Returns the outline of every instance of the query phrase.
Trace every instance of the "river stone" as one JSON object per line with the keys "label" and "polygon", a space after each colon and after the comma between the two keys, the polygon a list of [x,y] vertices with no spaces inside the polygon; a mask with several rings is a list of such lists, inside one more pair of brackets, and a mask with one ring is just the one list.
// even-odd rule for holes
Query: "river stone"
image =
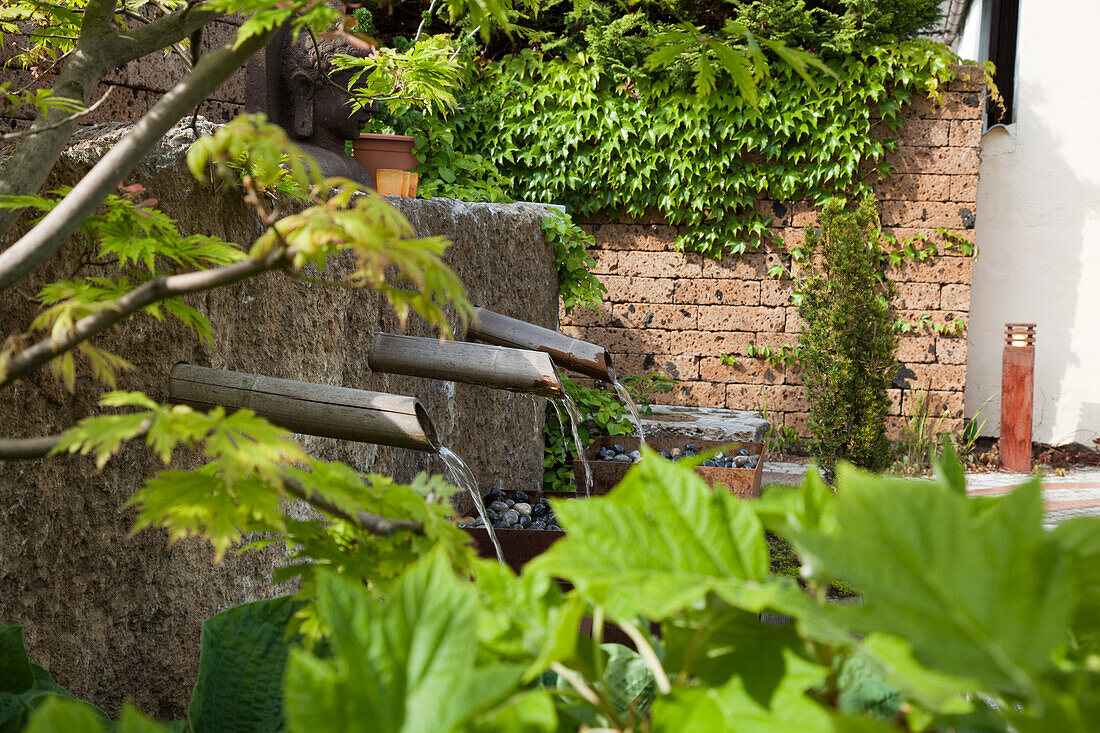
{"label": "river stone", "polygon": [[[293,590],[271,587],[268,573],[282,560],[274,547],[213,563],[209,546],[189,539],[169,547],[165,533],[148,530],[130,537],[135,512],[122,506],[145,481],[164,468],[143,445],[131,445],[99,472],[90,458],[67,456],[36,461],[0,463],[0,621],[23,625],[31,659],[47,668],[64,688],[115,715],[126,698],[157,720],[183,718],[197,671],[201,621],[233,605]],[[92,342],[130,360],[136,368],[120,375],[118,389],[144,391],[155,399],[166,400],[168,371],[176,361],[297,380],[418,396],[445,442],[469,464],[482,488],[541,484],[543,402],[526,396],[434,380],[372,373],[365,362],[374,331],[402,332],[396,314],[373,293],[325,287],[272,273],[222,290],[191,296],[186,300],[210,317],[216,334],[212,346],[203,343],[172,321],[166,326],[142,316]],[[467,203],[445,199],[390,199],[422,236],[442,235],[454,241],[445,258],[465,284],[471,303],[552,328],[557,320],[557,280],[552,248],[539,224],[546,210],[537,206]],[[178,125],[124,182],[142,184],[186,234],[204,233],[247,245],[263,230],[238,194],[193,179],[184,163],[193,135]],[[0,438],[55,434],[82,417],[100,412],[95,403],[104,388],[81,381],[70,395],[44,370],[0,393]],[[423,453],[313,437],[300,437],[303,447],[316,457],[408,481],[421,471],[443,472],[443,461]],[[43,188],[73,185],[126,129],[110,124],[82,131]],[[34,316],[34,306],[13,289],[0,294],[0,335],[24,330]],[[34,293],[42,283],[69,277],[80,246],[71,241],[18,289]],[[336,258],[322,276],[335,281],[353,272],[352,257]],[[413,315],[404,333],[421,336],[434,335]],[[194,458],[182,458],[173,467],[196,467]],[[463,325],[448,311],[458,337]],[[201,133],[215,129],[200,117]],[[26,217],[14,234],[26,231]]]}

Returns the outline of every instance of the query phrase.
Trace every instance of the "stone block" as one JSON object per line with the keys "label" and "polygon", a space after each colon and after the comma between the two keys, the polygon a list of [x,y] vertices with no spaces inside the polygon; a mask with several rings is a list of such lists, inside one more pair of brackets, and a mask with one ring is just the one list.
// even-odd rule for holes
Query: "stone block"
{"label": "stone block", "polygon": [[910,282],[899,282],[897,286],[897,296],[894,302],[896,308],[911,310],[930,310],[939,308],[940,298],[940,286],[936,283]]}
{"label": "stone block", "polygon": [[951,127],[951,122],[947,120],[934,120],[908,119],[904,121],[903,127],[897,136],[900,145],[927,147],[940,147],[948,145]]}
{"label": "stone block", "polygon": [[717,356],[707,356],[699,358],[699,379],[719,383],[758,384],[783,384],[785,380],[785,375],[782,369],[777,369],[761,359],[738,355],[734,355],[738,357],[734,364],[726,364]]}
{"label": "stone block", "polygon": [[936,339],[930,336],[910,335],[904,335],[900,338],[897,359],[904,364],[917,363],[929,363],[937,361]]}
{"label": "stone block", "polygon": [[970,284],[972,276],[973,259],[963,256],[942,256],[921,262],[906,261],[895,267],[890,267],[890,275],[892,279],[901,282],[918,282],[947,284],[954,283]]}
{"label": "stone block", "polygon": [[783,331],[785,315],[782,309],[776,308],[745,306],[702,306],[699,311],[698,326],[700,330],[724,331],[733,328],[743,331]]}
{"label": "stone block", "polygon": [[676,280],[671,278],[652,278],[630,277],[615,275],[601,275],[599,279],[607,289],[606,300],[612,302],[665,303],[673,303]]}
{"label": "stone block", "polygon": [[699,306],[687,305],[631,304],[617,304],[614,308],[614,320],[612,325],[635,329],[649,329],[682,330],[695,329],[698,316]]}
{"label": "stone block", "polygon": [[886,200],[942,202],[954,200],[951,196],[951,185],[954,177],[945,175],[927,175],[903,173],[879,181],[875,187],[880,199]]}
{"label": "stone block", "polygon": [[673,251],[677,234],[676,227],[654,224],[649,225],[612,223],[600,226],[595,239],[600,247],[612,250],[667,252]]}
{"label": "stone block", "polygon": [[661,278],[665,277],[682,278],[696,278],[702,275],[702,256],[694,253],[676,252],[618,252],[617,268],[613,273],[626,276]]}
{"label": "stone block", "polygon": [[738,255],[726,255],[720,261],[709,258],[703,259],[701,276],[707,278],[719,278],[743,280],[761,279],[766,275],[767,269],[765,252],[752,252]]}
{"label": "stone block", "polygon": [[950,121],[950,140],[949,145],[953,147],[968,147],[975,148],[980,147],[983,128],[983,122],[979,116],[973,119],[955,120]]}
{"label": "stone block", "polygon": [[943,364],[960,365],[965,365],[967,360],[967,339],[964,337],[939,337],[936,344],[937,361]]}
{"label": "stone block", "polygon": [[[911,375],[905,374],[900,380],[908,384],[908,389],[928,389],[932,391],[961,391],[965,388],[966,376],[966,365],[936,364],[911,364],[906,366]],[[896,384],[899,380],[895,380]]]}
{"label": "stone block", "polygon": [[[679,380],[694,381],[699,380],[698,357],[675,354],[637,354],[613,353],[612,358],[617,374],[622,377],[647,375],[656,370],[663,374]],[[659,394],[656,399],[661,399]]]}
{"label": "stone block", "polygon": [[882,226],[889,227],[966,229],[974,227],[973,209],[960,206],[953,202],[913,201],[884,201],[879,204]]}
{"label": "stone block", "polygon": [[664,404],[671,405],[708,407],[724,407],[724,386],[706,382],[679,382],[671,392],[662,393],[661,399]]}
{"label": "stone block", "polygon": [[972,204],[976,203],[977,197],[977,192],[979,179],[977,175],[957,175],[950,177],[950,200],[962,204]]}
{"label": "stone block", "polygon": [[942,287],[940,305],[941,309],[961,312],[969,312],[970,308],[970,286],[963,284],[949,284]]}
{"label": "stone block", "polygon": [[750,332],[730,331],[682,331],[670,333],[668,337],[669,348],[665,350],[655,350],[648,353],[670,353],[694,356],[703,356],[716,355],[722,352],[733,353],[743,353],[744,349],[754,340],[754,334]]}
{"label": "stone block", "polygon": [[762,305],[775,307],[776,306],[784,307],[790,304],[790,300],[794,290],[793,282],[789,279],[774,279],[771,278],[760,281],[760,301]]}
{"label": "stone block", "polygon": [[758,305],[760,301],[760,280],[736,280],[712,278],[678,280],[676,284],[674,298],[676,303],[707,305]]}
{"label": "stone block", "polygon": [[903,146],[896,151],[885,155],[885,161],[893,166],[892,174],[943,175],[977,175],[979,164],[978,152],[971,148],[956,148],[952,147],[934,148]]}

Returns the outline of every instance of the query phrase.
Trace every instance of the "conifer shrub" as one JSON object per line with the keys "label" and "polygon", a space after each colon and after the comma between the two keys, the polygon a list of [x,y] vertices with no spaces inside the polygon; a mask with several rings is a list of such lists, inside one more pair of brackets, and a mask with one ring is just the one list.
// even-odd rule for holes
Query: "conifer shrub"
{"label": "conifer shrub", "polygon": [[834,199],[822,209],[819,228],[807,230],[805,271],[802,277],[799,313],[804,322],[800,335],[801,376],[810,405],[809,423],[811,452],[828,475],[839,459],[878,472],[891,464],[891,444],[886,435],[886,420],[890,403],[887,391],[897,368],[898,338],[890,305],[897,286],[886,277],[874,196],[866,196],[854,211],[846,210],[842,202]]}

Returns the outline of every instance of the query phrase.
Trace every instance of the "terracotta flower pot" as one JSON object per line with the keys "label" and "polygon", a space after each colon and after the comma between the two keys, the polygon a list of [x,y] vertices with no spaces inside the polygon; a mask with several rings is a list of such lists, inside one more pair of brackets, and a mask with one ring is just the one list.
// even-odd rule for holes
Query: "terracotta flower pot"
{"label": "terracotta flower pot", "polygon": [[[379,182],[377,173],[379,169],[410,171],[419,166],[419,161],[412,152],[414,137],[399,135],[387,135],[363,133],[358,140],[353,141],[354,156],[358,163],[369,172],[377,187]],[[389,194],[400,195],[400,193]]]}

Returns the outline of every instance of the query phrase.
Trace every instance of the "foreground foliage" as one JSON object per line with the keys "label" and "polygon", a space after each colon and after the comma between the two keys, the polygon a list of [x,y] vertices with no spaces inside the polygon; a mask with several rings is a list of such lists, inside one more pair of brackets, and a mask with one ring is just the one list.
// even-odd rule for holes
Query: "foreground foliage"
{"label": "foreground foliage", "polygon": [[[556,731],[588,726],[617,730],[684,731],[1094,730],[1100,719],[1100,518],[1079,518],[1045,531],[1039,482],[1032,480],[1005,497],[967,498],[962,468],[951,454],[937,463],[934,482],[881,477],[840,464],[835,494],[812,472],[800,488],[775,487],[751,502],[708,488],[689,468],[649,453],[608,497],[560,502],[554,508],[569,533],[517,576],[494,562],[479,560],[458,569],[443,544],[406,563],[391,581],[362,583],[354,575],[323,570],[298,598],[255,602],[219,615],[204,626],[202,661],[188,720],[192,730],[271,730],[281,718],[289,731]],[[0,638],[7,652],[0,670],[0,712],[17,709],[30,730],[102,730],[102,714],[51,687],[22,654],[17,628],[7,626]],[[802,583],[769,573],[765,529],[791,542],[804,560]],[[578,633],[582,616],[614,623],[630,637],[637,651]],[[300,609],[310,609],[323,631],[319,641],[285,634]],[[829,602],[823,589],[837,578],[850,582],[862,596],[857,604]],[[164,730],[127,708],[118,730]],[[564,593],[553,578],[566,579],[574,588]]]}

